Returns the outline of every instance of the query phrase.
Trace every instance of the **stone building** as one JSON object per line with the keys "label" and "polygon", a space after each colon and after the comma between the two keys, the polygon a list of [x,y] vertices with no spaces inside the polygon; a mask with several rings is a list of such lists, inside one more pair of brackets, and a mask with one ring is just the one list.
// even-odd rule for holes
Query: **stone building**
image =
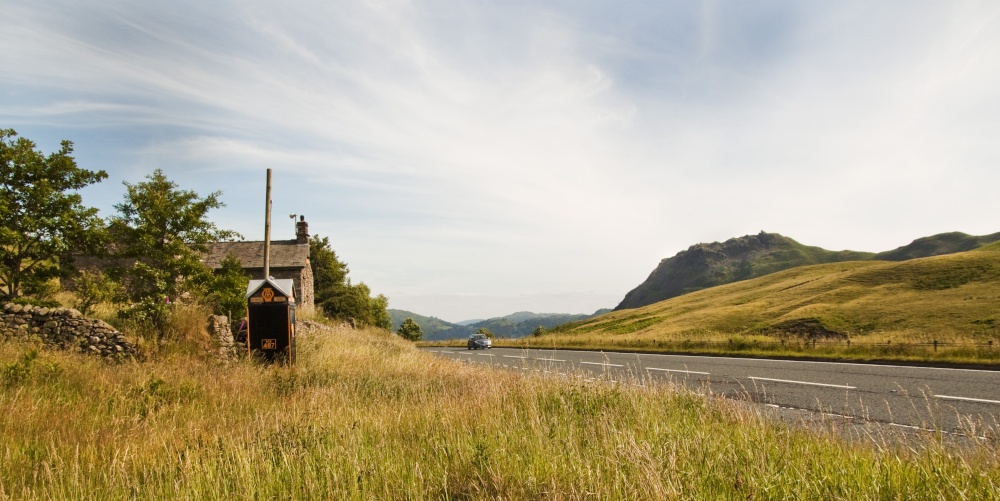
{"label": "stone building", "polygon": [[[297,307],[311,310],[314,306],[314,293],[313,276],[309,259],[309,241],[308,224],[302,215],[296,225],[296,238],[292,240],[271,240],[269,265],[271,277],[278,279],[292,279],[294,284],[294,295]],[[264,241],[242,241],[240,242],[216,242],[208,244],[208,252],[203,260],[205,265],[215,270],[220,269],[224,259],[231,254],[240,262],[244,270],[251,279],[263,279]]]}

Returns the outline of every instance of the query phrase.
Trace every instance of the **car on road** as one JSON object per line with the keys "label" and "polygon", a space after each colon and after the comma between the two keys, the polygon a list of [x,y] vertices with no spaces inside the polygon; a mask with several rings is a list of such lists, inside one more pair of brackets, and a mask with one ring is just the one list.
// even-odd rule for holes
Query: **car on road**
{"label": "car on road", "polygon": [[468,350],[479,349],[492,349],[492,343],[491,339],[487,336],[483,334],[474,334],[468,337]]}

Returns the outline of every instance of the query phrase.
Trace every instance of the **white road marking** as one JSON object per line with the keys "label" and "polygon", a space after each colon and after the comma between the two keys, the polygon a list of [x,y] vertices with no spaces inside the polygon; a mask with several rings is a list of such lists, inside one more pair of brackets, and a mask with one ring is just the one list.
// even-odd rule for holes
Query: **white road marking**
{"label": "white road marking", "polygon": [[459,352],[458,354],[463,355],[472,355],[472,353],[463,352]]}
{"label": "white road marking", "polygon": [[456,353],[451,351],[446,351],[442,350],[441,353],[446,353],[451,354]]}
{"label": "white road marking", "polygon": [[607,367],[623,367],[623,365],[607,363],[585,362],[579,362],[582,364],[591,365],[595,365]]}
{"label": "white road marking", "polygon": [[662,368],[655,368],[649,367],[645,369],[648,371],[679,372],[678,373],[694,374],[703,375],[710,375],[710,373],[706,372],[691,371],[685,370],[668,369]]}
{"label": "white road marking", "polygon": [[484,356],[491,357],[495,356],[493,354],[485,353],[479,353],[481,354],[477,354],[477,356]]}
{"label": "white road marking", "polygon": [[524,356],[518,356],[504,355],[504,358],[510,358],[521,359],[523,360],[527,358]]}
{"label": "white road marking", "polygon": [[757,381],[757,380],[792,384],[796,384],[812,386],[846,389],[857,389],[853,386],[839,385],[811,382],[788,380],[767,378],[748,376],[748,379]]}
{"label": "white road marking", "polygon": [[933,395],[937,398],[945,400],[952,400],[974,402],[981,403],[985,403],[996,404],[1000,405],[1000,401],[994,400],[963,397],[943,395]]}
{"label": "white road marking", "polygon": [[551,358],[538,358],[534,360],[537,360],[541,361],[560,362],[565,362],[566,360],[557,359]]}

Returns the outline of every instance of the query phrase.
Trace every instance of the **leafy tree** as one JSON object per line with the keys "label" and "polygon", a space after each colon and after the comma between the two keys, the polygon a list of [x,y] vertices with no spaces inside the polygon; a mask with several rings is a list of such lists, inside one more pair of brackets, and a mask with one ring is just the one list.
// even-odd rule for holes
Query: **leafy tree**
{"label": "leafy tree", "polygon": [[489,329],[485,327],[481,327],[477,332],[477,334],[482,334],[486,336],[490,339],[493,340],[495,337],[494,333]]}
{"label": "leafy tree", "polygon": [[406,318],[402,323],[396,333],[405,339],[412,341],[419,341],[423,335],[421,327],[411,318]]}
{"label": "leafy tree", "polygon": [[204,288],[203,295],[212,306],[216,314],[228,316],[230,321],[234,325],[246,315],[246,300],[245,296],[249,282],[249,278],[244,271],[241,262],[230,253],[221,263],[221,268],[214,273],[203,274],[200,285]]}
{"label": "leafy tree", "polygon": [[348,277],[349,269],[346,263],[341,262],[330,245],[328,238],[315,235],[310,238],[310,259],[314,280],[314,290],[315,302],[327,316],[343,320],[354,318],[356,323],[390,329],[392,321],[388,311],[388,298],[381,294],[372,298],[370,288],[362,282],[353,285]]}
{"label": "leafy tree", "polygon": [[75,250],[93,250],[100,246],[104,233],[103,223],[97,214],[97,209],[84,206],[78,190],[107,178],[106,172],[81,169],[71,155],[73,149],[71,141],[62,141],[60,150],[47,156],[36,149],[35,143],[25,138],[19,138],[13,129],[0,130],[0,280],[3,284],[0,294],[0,299],[11,300],[25,294],[34,294],[44,291],[49,281],[61,275],[60,258]]}
{"label": "leafy tree", "polygon": [[335,295],[338,289],[346,283],[349,270],[348,266],[339,260],[335,252],[330,246],[329,237],[320,237],[314,234],[310,239],[310,248],[309,259],[313,274],[314,284],[314,295],[316,304],[320,305],[327,299]]}
{"label": "leafy tree", "polygon": [[209,242],[229,239],[240,236],[234,232],[220,229],[206,218],[208,211],[225,206],[219,199],[221,192],[216,191],[203,198],[193,191],[181,189],[158,168],[142,182],[131,184],[124,182],[126,192],[123,202],[114,206],[119,214],[111,219],[110,232],[116,243],[115,256],[130,260],[134,265],[117,270],[126,299],[131,305],[125,314],[150,320],[157,326],[162,326],[166,318],[167,305],[205,281],[204,275],[211,271],[199,260]]}
{"label": "leafy tree", "polygon": [[545,334],[546,330],[543,325],[539,325],[537,328],[532,331],[531,335],[535,337],[539,337]]}

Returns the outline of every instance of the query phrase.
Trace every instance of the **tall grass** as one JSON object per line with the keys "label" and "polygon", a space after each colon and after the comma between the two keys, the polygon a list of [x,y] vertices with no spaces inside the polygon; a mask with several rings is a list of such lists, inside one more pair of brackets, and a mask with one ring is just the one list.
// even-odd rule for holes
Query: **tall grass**
{"label": "tall grass", "polygon": [[540,499],[929,499],[996,498],[1000,482],[997,439],[993,434],[964,449],[952,449],[933,434],[902,446],[885,440],[849,441],[833,431],[819,433],[772,422],[751,407],[666,386],[637,386],[528,375],[465,365],[431,356],[385,332],[319,328],[302,323],[297,367],[265,366],[242,361],[225,365],[178,350],[174,356],[149,362],[114,365],[70,353],[39,351],[28,345],[0,345],[0,499]]}

